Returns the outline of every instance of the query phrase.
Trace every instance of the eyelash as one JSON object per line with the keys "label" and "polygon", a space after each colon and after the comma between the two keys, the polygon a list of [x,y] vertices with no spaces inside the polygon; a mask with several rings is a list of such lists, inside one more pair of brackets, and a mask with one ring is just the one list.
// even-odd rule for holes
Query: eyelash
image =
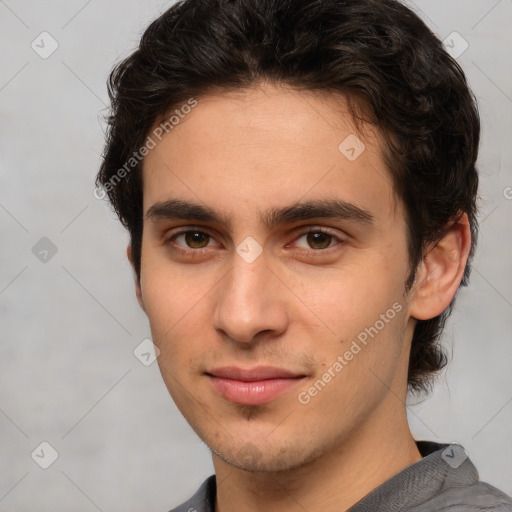
{"label": "eyelash", "polygon": [[[325,253],[336,246],[344,243],[343,239],[324,228],[320,227],[311,227],[306,231],[301,232],[294,240],[294,242],[305,236],[312,233],[321,233],[332,237],[334,243],[335,241],[339,242],[324,249],[309,249],[299,248],[300,252],[305,252],[314,255],[321,255]],[[214,237],[207,232],[200,229],[189,228],[177,232],[168,237],[164,241],[164,245],[171,245],[177,237],[190,233],[200,233],[213,239]],[[182,246],[177,245],[172,247],[172,249],[183,254],[200,254],[203,252],[208,251],[209,247],[199,248],[200,249],[185,248]]]}

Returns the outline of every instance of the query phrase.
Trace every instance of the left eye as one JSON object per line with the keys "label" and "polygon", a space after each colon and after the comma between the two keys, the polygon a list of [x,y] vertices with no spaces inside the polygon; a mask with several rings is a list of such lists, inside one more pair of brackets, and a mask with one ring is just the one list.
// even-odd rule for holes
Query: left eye
{"label": "left eye", "polygon": [[[314,231],[312,230],[299,237],[295,243],[299,248],[318,250],[326,249],[332,246],[332,242],[336,241],[340,242],[341,240],[337,237],[329,233],[322,231],[318,230]],[[305,239],[305,243],[299,243],[300,239]]]}

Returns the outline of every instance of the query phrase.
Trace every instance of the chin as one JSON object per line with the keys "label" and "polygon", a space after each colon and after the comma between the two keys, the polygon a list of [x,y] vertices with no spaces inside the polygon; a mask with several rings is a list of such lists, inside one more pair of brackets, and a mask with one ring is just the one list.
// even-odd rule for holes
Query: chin
{"label": "chin", "polygon": [[314,453],[307,451],[306,447],[288,446],[277,447],[275,446],[259,446],[251,442],[247,442],[241,446],[238,450],[234,451],[232,447],[225,449],[216,449],[210,446],[209,447],[212,452],[227,464],[242,470],[254,472],[282,472],[296,469],[310,462],[316,458]]}

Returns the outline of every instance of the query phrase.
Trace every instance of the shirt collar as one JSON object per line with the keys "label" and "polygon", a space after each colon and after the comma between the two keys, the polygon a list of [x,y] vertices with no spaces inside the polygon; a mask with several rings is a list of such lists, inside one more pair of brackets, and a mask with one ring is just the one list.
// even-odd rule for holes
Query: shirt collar
{"label": "shirt collar", "polygon": [[[372,491],[350,508],[346,512],[371,512],[377,510],[385,510],[389,512],[399,511],[426,503],[447,489],[453,487],[466,486],[478,481],[478,472],[461,445],[457,444],[442,444],[426,441],[415,441],[422,459],[409,466]],[[216,495],[216,478],[213,474],[204,482],[191,499],[184,504],[178,510],[188,511],[192,508],[199,512],[213,512]]]}

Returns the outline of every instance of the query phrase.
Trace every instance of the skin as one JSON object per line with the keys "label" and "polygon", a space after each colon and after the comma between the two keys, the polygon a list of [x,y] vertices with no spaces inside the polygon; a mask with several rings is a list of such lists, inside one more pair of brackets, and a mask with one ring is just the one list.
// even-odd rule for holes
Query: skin
{"label": "skin", "polygon": [[[408,427],[405,402],[410,345],[416,320],[432,318],[446,309],[459,286],[469,251],[470,235],[466,215],[448,227],[444,238],[429,248],[420,266],[412,290],[406,294],[404,285],[410,272],[404,211],[385,165],[379,135],[370,125],[354,126],[344,96],[307,92],[261,83],[249,89],[206,96],[145,158],[143,168],[144,227],[140,281],[136,279],[136,296],[149,319],[154,342],[160,351],[158,362],[166,386],[186,420],[211,449],[218,487],[215,511],[344,511],[380,484],[421,458]],[[252,367],[270,365],[305,375],[295,386],[266,405],[239,406],[218,395],[205,372],[220,366]],[[340,199],[370,213],[372,224],[351,219],[314,218],[266,226],[259,213],[310,200]],[[305,405],[297,398],[317,382],[367,327],[373,326],[395,303],[401,310]],[[223,216],[224,223],[148,215],[154,205],[174,198],[206,206]],[[352,162],[337,147],[350,134],[356,134],[367,148]],[[250,235],[263,251],[249,264],[235,250]],[[307,236],[309,230],[327,229],[328,235]],[[179,230],[187,230],[202,234],[175,236]]]}

